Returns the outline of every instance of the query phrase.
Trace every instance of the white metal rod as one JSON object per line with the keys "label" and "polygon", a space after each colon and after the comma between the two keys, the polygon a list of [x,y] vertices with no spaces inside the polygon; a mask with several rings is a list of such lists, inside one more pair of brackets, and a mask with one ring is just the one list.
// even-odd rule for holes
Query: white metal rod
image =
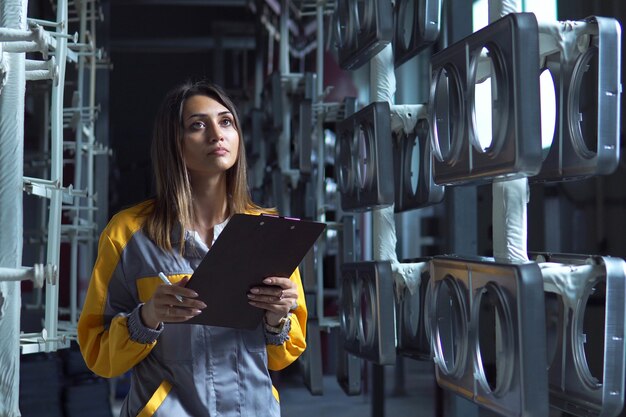
{"label": "white metal rod", "polygon": [[28,18],[27,21],[29,25],[36,25],[52,27],[61,27],[64,25],[63,22],[56,22],[38,19],[30,18]]}
{"label": "white metal rod", "polygon": [[[52,89],[51,130],[51,163],[50,180],[63,184],[63,132],[62,113],[64,98],[65,71],[67,51],[67,38],[57,37],[55,50],[59,67],[59,82],[57,86],[53,85]],[[62,190],[51,190],[50,209],[48,228],[47,263],[59,266],[60,258],[60,243],[61,239],[60,230],[61,222]],[[47,284],[45,306],[45,328],[51,339],[57,338],[58,322],[58,307],[59,291],[58,284]],[[67,21],[67,0],[59,0],[57,6],[57,21]],[[49,350],[56,350],[54,343]],[[65,26],[61,33],[67,33]]]}
{"label": "white metal rod", "polygon": [[38,80],[45,80],[49,79],[53,80],[55,79],[57,74],[53,69],[53,71],[47,70],[34,70],[30,71],[25,71],[25,76],[27,81]]}

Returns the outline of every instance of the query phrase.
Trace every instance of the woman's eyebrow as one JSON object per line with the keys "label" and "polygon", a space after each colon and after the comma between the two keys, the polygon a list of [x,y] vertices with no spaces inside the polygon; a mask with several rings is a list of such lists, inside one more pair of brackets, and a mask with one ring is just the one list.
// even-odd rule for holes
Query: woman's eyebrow
{"label": "woman's eyebrow", "polygon": [[[190,119],[196,117],[208,117],[208,114],[206,113],[195,113],[193,114],[192,114],[186,119]],[[217,116],[227,115],[228,114],[233,114],[229,111],[222,111],[217,114]]]}

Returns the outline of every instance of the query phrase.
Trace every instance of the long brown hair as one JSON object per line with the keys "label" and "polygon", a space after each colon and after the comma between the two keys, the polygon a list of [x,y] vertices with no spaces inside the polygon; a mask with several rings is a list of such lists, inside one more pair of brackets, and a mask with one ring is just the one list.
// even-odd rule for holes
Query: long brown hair
{"label": "long brown hair", "polygon": [[219,86],[203,81],[187,82],[171,90],[165,97],[157,113],[154,128],[151,152],[152,162],[156,183],[156,196],[153,209],[147,216],[144,226],[144,233],[162,249],[168,251],[172,250],[171,234],[175,226],[181,226],[179,249],[182,256],[184,249],[184,231],[193,225],[194,215],[192,200],[192,193],[189,176],[183,157],[183,138],[184,132],[182,117],[184,103],[187,98],[197,95],[203,95],[218,101],[232,113],[235,128],[239,136],[239,149],[235,163],[226,173],[227,209],[229,214],[249,212],[254,213],[266,211],[252,201],[247,182],[247,165],[242,130],[235,106],[229,97]]}

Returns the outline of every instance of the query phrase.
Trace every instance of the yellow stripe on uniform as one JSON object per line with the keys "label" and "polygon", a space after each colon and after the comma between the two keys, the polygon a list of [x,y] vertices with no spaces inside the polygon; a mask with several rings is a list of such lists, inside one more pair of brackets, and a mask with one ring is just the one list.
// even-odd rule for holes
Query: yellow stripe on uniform
{"label": "yellow stripe on uniform", "polygon": [[280,403],[279,396],[279,394],[276,388],[272,385],[272,391],[273,395],[276,400],[276,401]]}
{"label": "yellow stripe on uniform", "polygon": [[144,408],[140,412],[137,417],[149,417],[153,416],[156,411],[161,405],[171,390],[172,386],[167,380],[163,380],[163,381],[154,393]]}

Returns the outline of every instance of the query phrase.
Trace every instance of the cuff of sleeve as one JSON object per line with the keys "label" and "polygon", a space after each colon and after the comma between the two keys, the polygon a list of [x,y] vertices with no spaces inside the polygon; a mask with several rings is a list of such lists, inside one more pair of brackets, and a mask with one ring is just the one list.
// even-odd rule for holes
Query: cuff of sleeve
{"label": "cuff of sleeve", "polygon": [[156,330],[145,326],[141,319],[140,312],[143,304],[139,304],[129,315],[127,320],[130,339],[138,343],[145,344],[149,344],[154,343],[163,330],[164,326],[161,322]]}
{"label": "cuff of sleeve", "polygon": [[291,320],[289,317],[284,324],[280,333],[274,333],[268,330],[266,326],[264,326],[264,332],[265,336],[266,344],[273,345],[283,345],[286,341],[290,339],[289,334],[290,329],[291,325]]}

